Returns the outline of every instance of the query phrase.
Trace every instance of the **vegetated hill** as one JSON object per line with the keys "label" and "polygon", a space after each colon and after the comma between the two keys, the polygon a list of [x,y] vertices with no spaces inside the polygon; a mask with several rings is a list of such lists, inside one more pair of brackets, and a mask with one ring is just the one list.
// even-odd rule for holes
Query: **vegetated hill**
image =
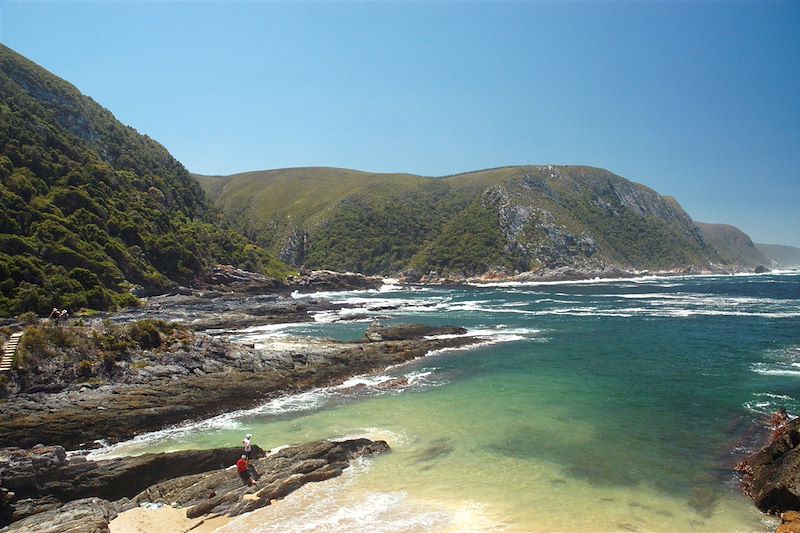
{"label": "vegetated hill", "polygon": [[289,263],[314,267],[353,270],[371,274],[391,274],[409,269],[459,275],[475,275],[498,269],[507,272],[543,271],[565,266],[593,270],[615,267],[638,269],[706,268],[723,261],[718,252],[704,241],[702,233],[676,201],[600,168],[549,165],[500,168],[437,178],[398,174],[378,174],[331,168],[298,168],[245,173],[224,177],[196,177],[214,202],[241,231]]}
{"label": "vegetated hill", "polygon": [[749,236],[736,227],[725,224],[714,224],[695,222],[702,232],[705,241],[715,247],[729,264],[737,264],[749,267],[755,267],[760,265],[769,266],[770,261],[753,243]]}
{"label": "vegetated hill", "polygon": [[755,245],[766,257],[770,259],[770,262],[767,266],[782,268],[800,268],[800,248],[782,245],[756,243]]}
{"label": "vegetated hill", "polygon": [[221,260],[280,277],[288,268],[224,224],[218,212],[208,204],[201,189],[184,168],[161,145],[117,121],[111,113],[80,93],[75,87],[0,44],[0,288],[0,317],[27,311],[44,312],[55,306],[74,308],[85,306],[103,309],[134,300],[126,290],[134,284],[158,290],[176,283],[190,283],[210,264]]}

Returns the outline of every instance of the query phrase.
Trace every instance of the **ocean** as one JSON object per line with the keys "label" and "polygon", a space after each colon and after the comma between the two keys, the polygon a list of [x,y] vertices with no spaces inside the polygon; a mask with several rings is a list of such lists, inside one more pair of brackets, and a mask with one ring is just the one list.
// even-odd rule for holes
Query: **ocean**
{"label": "ocean", "polygon": [[[238,445],[245,433],[253,433],[253,442],[266,449],[323,438],[362,436],[385,439],[393,449],[390,454],[358,460],[339,478],[306,486],[281,502],[232,521],[224,532],[608,531],[767,531],[776,522],[760,514],[738,490],[738,479],[731,469],[738,459],[763,444],[768,414],[785,405],[790,414],[800,414],[800,273],[758,275],[677,277],[553,283],[498,283],[490,286],[409,288],[391,284],[378,291],[326,293],[327,298],[357,306],[343,311],[319,313],[313,323],[258,327],[234,333],[231,339],[266,346],[296,338],[358,339],[370,322],[465,326],[481,343],[475,347],[437,352],[374,375],[356,377],[344,385],[276,399],[263,406],[141,436],[96,453],[101,456]],[[407,377],[409,386],[400,390],[380,390],[373,385],[395,377]]]}

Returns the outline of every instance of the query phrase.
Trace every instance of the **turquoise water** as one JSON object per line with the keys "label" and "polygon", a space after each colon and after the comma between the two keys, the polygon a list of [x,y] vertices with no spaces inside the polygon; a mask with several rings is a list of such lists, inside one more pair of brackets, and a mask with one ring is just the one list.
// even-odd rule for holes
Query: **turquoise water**
{"label": "turquoise water", "polygon": [[[330,298],[356,305],[358,309],[320,315],[314,324],[249,329],[233,338],[266,346],[295,337],[353,339],[360,337],[369,321],[463,325],[483,341],[480,347],[438,353],[360,380],[368,387],[320,390],[272,402],[260,408],[141,437],[108,451],[115,454],[237,444],[246,430],[255,434],[254,442],[269,448],[318,438],[358,435],[386,438],[394,448],[392,454],[357,464],[343,478],[308,487],[277,505],[236,521],[225,530],[288,531],[722,531],[765,529],[765,520],[737,490],[731,467],[740,456],[759,444],[766,415],[781,406],[800,413],[800,274],[661,278],[583,283],[505,285],[472,288],[407,290],[394,286],[380,292],[329,294]],[[383,392],[368,386],[392,376],[410,376],[411,386],[400,392]]]}

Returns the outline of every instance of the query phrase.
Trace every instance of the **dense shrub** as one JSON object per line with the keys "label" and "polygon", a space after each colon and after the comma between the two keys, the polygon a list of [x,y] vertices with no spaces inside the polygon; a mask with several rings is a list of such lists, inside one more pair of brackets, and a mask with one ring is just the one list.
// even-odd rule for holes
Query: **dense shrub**
{"label": "dense shrub", "polygon": [[[69,85],[0,44],[0,93],[4,94],[0,110],[0,317],[31,311],[46,314],[51,307],[84,306],[106,309],[134,303],[130,296],[121,296],[132,283],[159,289],[175,283],[190,284],[206,269],[219,262],[243,265],[276,277],[285,277],[289,269],[241,236],[233,232],[207,204],[201,189],[184,168],[161,145],[118,122],[113,115]],[[75,288],[65,278],[79,283]]]}
{"label": "dense shrub", "polygon": [[126,328],[127,333],[142,349],[150,349],[155,348],[161,345],[161,331],[167,334],[172,332],[174,328],[170,327],[166,322],[155,320],[142,320],[129,324]]}

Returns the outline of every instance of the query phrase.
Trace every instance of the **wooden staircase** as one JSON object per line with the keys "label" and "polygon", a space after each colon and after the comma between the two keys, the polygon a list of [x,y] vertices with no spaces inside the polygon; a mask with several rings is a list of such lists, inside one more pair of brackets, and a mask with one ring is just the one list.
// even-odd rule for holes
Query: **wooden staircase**
{"label": "wooden staircase", "polygon": [[2,357],[0,360],[0,372],[6,372],[12,370],[12,361],[20,341],[23,335],[23,332],[17,332],[12,334],[8,342],[4,345],[3,350]]}

